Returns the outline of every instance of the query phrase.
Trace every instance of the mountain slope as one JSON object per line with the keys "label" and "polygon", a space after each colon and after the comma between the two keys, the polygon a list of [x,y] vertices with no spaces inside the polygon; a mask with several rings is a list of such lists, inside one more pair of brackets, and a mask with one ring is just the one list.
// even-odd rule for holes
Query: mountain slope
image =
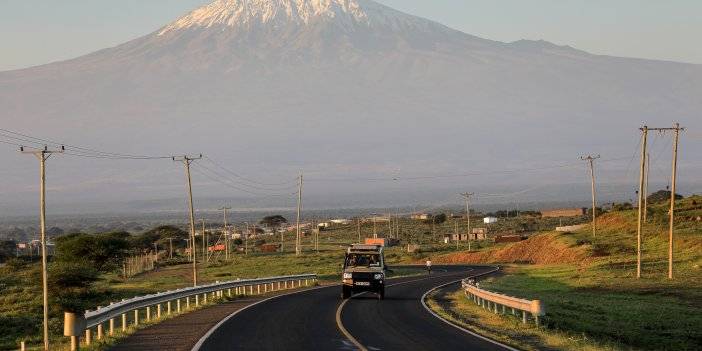
{"label": "mountain slope", "polygon": [[[0,115],[7,127],[48,136],[56,135],[109,149],[127,147],[132,151],[145,148],[161,153],[204,151],[257,173],[274,165],[279,169],[313,169],[324,174],[358,175],[384,173],[399,168],[408,173],[449,172],[470,158],[473,167],[493,167],[494,158],[511,165],[537,155],[547,160],[571,159],[585,149],[616,156],[629,155],[640,123],[669,125],[674,118],[690,128],[702,127],[697,115],[702,108],[702,66],[677,63],[598,56],[536,40],[504,43],[478,38],[421,18],[410,16],[368,0],[218,0],[152,33],[119,46],[67,61],[0,74]],[[327,189],[350,192],[355,190],[330,185]],[[235,156],[223,150],[241,149]],[[507,180],[491,178],[486,183]]]}

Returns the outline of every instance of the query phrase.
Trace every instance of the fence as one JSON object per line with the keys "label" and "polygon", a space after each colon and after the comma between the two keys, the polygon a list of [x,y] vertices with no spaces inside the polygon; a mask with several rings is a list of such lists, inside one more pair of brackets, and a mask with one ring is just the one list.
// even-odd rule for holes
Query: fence
{"label": "fence", "polygon": [[[517,315],[517,311],[521,312],[522,322],[526,323],[528,319],[528,314],[531,314],[536,325],[539,325],[541,316],[545,315],[545,309],[540,300],[527,300],[496,293],[481,289],[477,285],[470,284],[468,280],[463,280],[462,285],[467,297],[473,300],[476,304],[497,314],[501,312],[503,314],[507,314],[507,308],[510,308],[513,315]],[[501,311],[498,309],[501,305]]]}
{"label": "fence", "polygon": [[142,254],[144,255],[133,256],[126,258],[123,264],[123,275],[125,278],[132,277],[138,274],[148,271],[153,270],[158,259],[158,254],[154,253]]}
{"label": "fence", "polygon": [[102,307],[94,311],[86,311],[84,315],[69,312],[65,312],[64,319],[64,335],[71,338],[71,350],[77,350],[80,342],[79,337],[85,334],[85,345],[90,345],[92,341],[92,333],[95,328],[97,340],[103,339],[105,335],[104,327],[107,322],[109,336],[115,335],[116,319],[121,318],[120,326],[123,332],[129,328],[129,314],[133,314],[132,325],[137,326],[142,320],[149,321],[153,319],[160,319],[165,305],[165,314],[170,315],[174,309],[177,313],[191,308],[191,297],[195,307],[208,303],[208,298],[212,300],[224,298],[225,290],[228,297],[232,297],[232,289],[235,295],[253,295],[286,289],[297,288],[312,284],[318,279],[316,274],[299,275],[232,281],[186,288],[128,299]]}

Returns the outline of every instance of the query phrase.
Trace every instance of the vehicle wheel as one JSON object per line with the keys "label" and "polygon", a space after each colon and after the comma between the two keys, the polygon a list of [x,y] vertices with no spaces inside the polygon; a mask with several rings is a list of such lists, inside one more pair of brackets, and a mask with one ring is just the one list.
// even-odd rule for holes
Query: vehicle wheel
{"label": "vehicle wheel", "polygon": [[341,295],[342,299],[346,299],[350,298],[351,294],[351,292],[349,288],[345,286],[343,286],[342,289],[342,293]]}
{"label": "vehicle wheel", "polygon": [[378,295],[379,300],[384,300],[385,296],[385,288],[383,287],[379,290]]}

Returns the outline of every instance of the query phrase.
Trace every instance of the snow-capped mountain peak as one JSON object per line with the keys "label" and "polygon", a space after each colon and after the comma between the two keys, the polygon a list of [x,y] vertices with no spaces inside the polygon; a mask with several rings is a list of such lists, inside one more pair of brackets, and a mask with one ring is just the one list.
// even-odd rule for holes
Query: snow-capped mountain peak
{"label": "snow-capped mountain peak", "polygon": [[182,17],[161,30],[159,35],[186,28],[209,28],[217,26],[236,27],[250,27],[257,24],[269,25],[274,24],[292,23],[300,25],[309,24],[314,18],[325,19],[333,19],[360,24],[368,24],[368,15],[357,0],[217,0],[207,5],[201,7]]}

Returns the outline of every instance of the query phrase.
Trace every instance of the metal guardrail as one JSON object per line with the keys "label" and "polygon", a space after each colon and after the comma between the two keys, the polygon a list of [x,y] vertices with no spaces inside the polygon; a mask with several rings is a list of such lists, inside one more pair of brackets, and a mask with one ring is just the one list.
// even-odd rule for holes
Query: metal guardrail
{"label": "metal guardrail", "polygon": [[[496,314],[500,313],[504,314],[508,313],[507,308],[510,308],[513,315],[517,315],[517,311],[521,312],[522,322],[526,323],[528,319],[528,314],[531,314],[536,325],[540,324],[540,317],[545,315],[545,309],[540,300],[528,300],[484,290],[473,284],[469,283],[469,279],[462,280],[462,287],[465,291],[466,296],[471,299],[477,304],[485,309],[492,311]],[[501,305],[501,311],[498,309]]]}
{"label": "metal guardrail", "polygon": [[[232,291],[237,295],[253,295],[305,286],[312,284],[318,279],[316,274],[296,275],[254,279],[238,280],[186,288],[126,299],[92,311],[86,311],[84,315],[66,312],[64,318],[64,335],[71,337],[71,350],[77,350],[80,342],[79,336],[85,333],[85,344],[89,346],[92,341],[92,328],[96,329],[96,334],[98,341],[104,337],[104,324],[108,323],[108,335],[113,335],[115,331],[116,319],[121,318],[120,324],[122,331],[126,331],[129,326],[128,314],[133,312],[132,325],[138,325],[141,320],[148,321],[161,318],[164,304],[166,308],[165,315],[170,315],[173,311],[173,302],[175,302],[175,311],[179,313],[184,310],[190,309],[192,296],[195,307],[206,304],[209,298],[213,300],[224,297],[226,291],[227,297],[232,297]],[[184,309],[181,303],[184,299],[185,305]],[[141,309],[145,310],[142,318]],[[152,307],[156,308],[153,315]]]}

